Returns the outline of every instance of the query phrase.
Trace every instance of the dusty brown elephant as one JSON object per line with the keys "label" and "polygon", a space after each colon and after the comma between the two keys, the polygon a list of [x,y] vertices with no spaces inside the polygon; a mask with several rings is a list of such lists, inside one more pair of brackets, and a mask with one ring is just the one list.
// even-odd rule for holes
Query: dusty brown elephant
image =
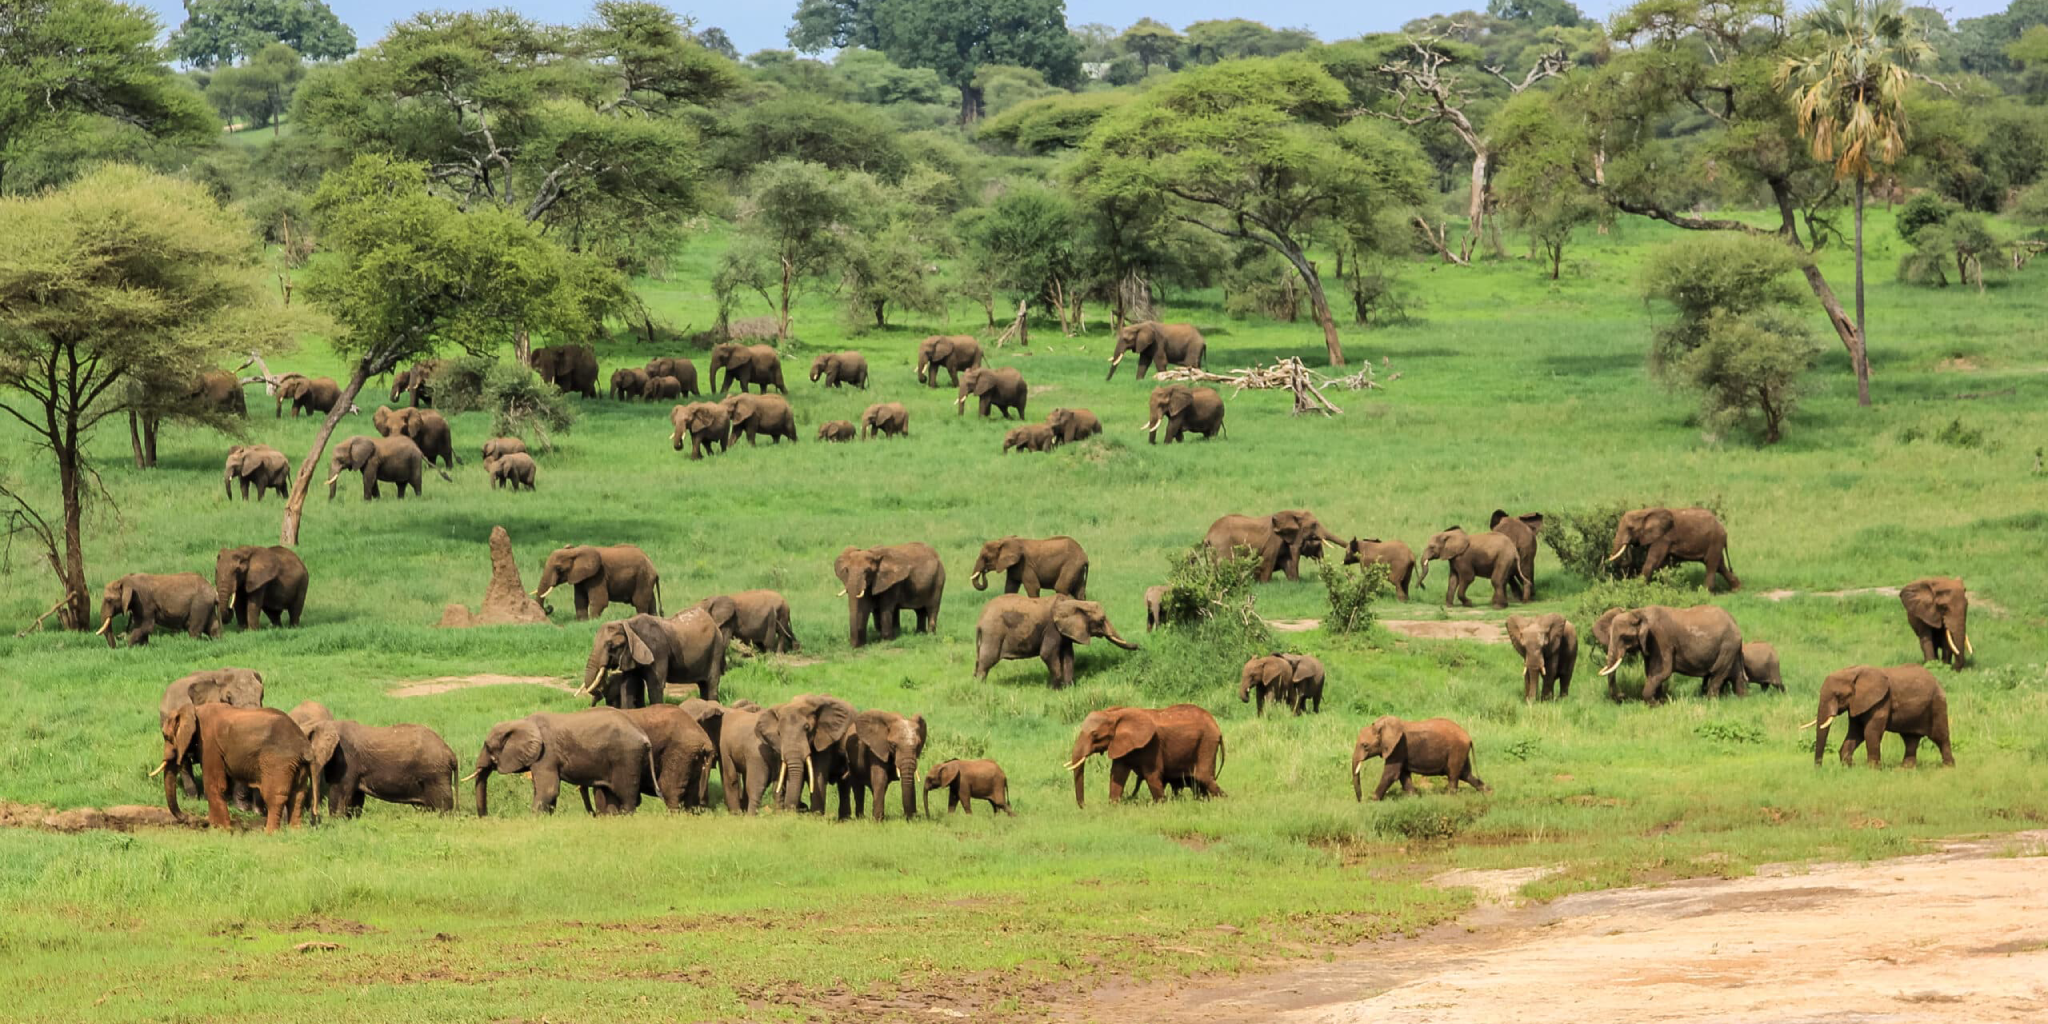
{"label": "dusty brown elephant", "polygon": [[1741,652],[1745,679],[1765,690],[1775,688],[1781,694],[1786,692],[1777,651],[1772,644],[1763,642],[1751,642],[1742,644]]}
{"label": "dusty brown elephant", "polygon": [[615,400],[624,401],[630,398],[642,397],[647,383],[654,376],[644,369],[627,367],[615,369],[610,377],[608,396]]}
{"label": "dusty brown elephant", "polygon": [[530,454],[526,444],[521,438],[508,436],[490,439],[481,446],[481,457],[486,460],[496,459],[511,454]]}
{"label": "dusty brown elephant", "polygon": [[1114,707],[1090,713],[1080,727],[1066,768],[1072,773],[1077,807],[1085,806],[1085,763],[1094,754],[1104,754],[1110,762],[1111,774],[1108,797],[1112,805],[1122,800],[1125,783],[1133,772],[1146,784],[1154,801],[1165,800],[1167,780],[1187,780],[1201,797],[1224,797],[1216,779],[1225,759],[1225,741],[1214,717],[1203,708],[1186,703],[1158,709]]}
{"label": "dusty brown elephant", "polygon": [[1089,562],[1083,547],[1071,537],[1029,538],[1007,536],[986,542],[982,547],[971,571],[970,582],[976,590],[986,590],[988,572],[1005,573],[1004,593],[1024,592],[1037,598],[1042,588],[1079,599],[1085,599]]}
{"label": "dusty brown elephant", "polygon": [[198,573],[173,574],[130,574],[111,581],[105,587],[101,604],[102,624],[97,633],[105,637],[110,648],[116,645],[112,629],[114,616],[125,614],[129,627],[124,637],[130,646],[144,645],[158,628],[183,629],[194,639],[204,636],[217,639],[222,633],[213,587]]}
{"label": "dusty brown elephant", "polygon": [[268,708],[241,708],[218,702],[181,707],[162,723],[163,757],[153,776],[163,774],[166,807],[177,820],[185,820],[177,800],[177,767],[195,759],[199,765],[210,827],[223,830],[230,826],[228,797],[231,785],[238,783],[256,789],[266,809],[266,833],[274,833],[287,818],[292,827],[300,826],[306,803],[310,747],[302,731],[284,712]]}
{"label": "dusty brown elephant", "polygon": [[1144,381],[1146,365],[1150,364],[1154,372],[1164,371],[1169,365],[1202,368],[1206,350],[1206,341],[1194,325],[1187,323],[1166,324],[1153,321],[1130,323],[1118,330],[1116,345],[1105,380],[1111,379],[1127,354],[1135,353],[1138,357],[1135,374],[1139,381]]}
{"label": "dusty brown elephant", "polygon": [[930,816],[930,791],[944,788],[948,793],[948,813],[960,810],[972,815],[972,802],[977,799],[987,801],[992,809],[1014,817],[1008,797],[1006,776],[996,761],[984,759],[970,760],[953,759],[935,765],[927,772],[923,786],[926,804],[925,815]]}
{"label": "dusty brown elephant", "polygon": [[246,417],[246,397],[242,383],[235,373],[220,369],[210,369],[201,372],[191,382],[183,397],[188,402],[232,416]]}
{"label": "dusty brown elephant", "polygon": [[[363,500],[377,500],[381,495],[380,483],[388,482],[396,485],[398,499],[402,500],[406,487],[410,486],[416,496],[420,495],[426,459],[411,437],[399,436],[373,438],[359,435],[337,444],[330,459],[329,500],[334,498],[339,477],[343,471],[358,471],[363,475]],[[445,481],[453,482],[444,471],[436,469]]]}
{"label": "dusty brown elephant", "polygon": [[276,449],[265,445],[232,445],[226,458],[224,470],[224,491],[229,500],[234,499],[234,483],[240,480],[242,500],[248,500],[251,484],[256,488],[256,500],[260,503],[267,491],[275,490],[281,498],[286,498],[291,477],[291,466],[286,456]]}
{"label": "dusty brown elephant", "polygon": [[870,405],[863,413],[861,419],[861,433],[864,440],[878,437],[909,436],[908,424],[910,412],[900,403],[890,402]]}
{"label": "dusty brown elephant", "polygon": [[835,388],[848,384],[867,390],[868,374],[868,365],[863,355],[856,351],[819,354],[814,358],[810,371],[810,380],[815,383],[822,380],[825,386]]}
{"label": "dusty brown elephant", "polygon": [[452,471],[457,461],[450,427],[443,415],[433,409],[407,408],[395,410],[381,406],[373,414],[373,424],[381,436],[390,437],[402,435],[413,440],[430,466],[438,460]]}
{"label": "dusty brown elephant", "polygon": [[217,553],[215,581],[218,619],[223,623],[239,621],[246,630],[258,629],[260,617],[267,616],[274,627],[282,625],[281,619],[288,614],[291,626],[298,627],[308,591],[309,575],[304,562],[291,548],[280,546],[252,546],[221,548]]}
{"label": "dusty brown elephant", "polygon": [[938,388],[938,371],[944,369],[950,373],[950,383],[957,385],[963,371],[983,364],[984,356],[979,342],[971,336],[933,336],[925,338],[918,347],[917,379],[932,388]]}
{"label": "dusty brown elephant", "polygon": [[[159,713],[160,730],[165,729],[177,711],[194,705],[219,703],[242,708],[262,708],[265,691],[263,679],[259,672],[244,668],[224,667],[218,669],[198,671],[177,679],[167,686],[160,700]],[[189,759],[171,767],[186,797],[199,797],[201,789],[192,771],[195,761]],[[236,787],[235,802],[237,807],[247,810],[254,807],[245,787]]]}
{"label": "dusty brown elephant", "polygon": [[[781,777],[778,786],[778,806],[786,810],[800,810],[803,787],[808,784],[812,795],[810,810],[821,815],[825,810],[827,786],[838,782],[844,774],[844,741],[854,730],[858,715],[848,702],[828,695],[807,694],[763,711],[756,716],[755,733],[774,748],[781,765]],[[850,816],[849,792],[842,790],[837,815],[843,819]]]}
{"label": "dusty brown elephant", "polygon": [[974,678],[983,680],[998,661],[1039,657],[1047,667],[1049,684],[1056,690],[1072,685],[1074,678],[1074,644],[1088,644],[1093,637],[1102,637],[1124,650],[1139,650],[1138,646],[1121,638],[1099,603],[1056,595],[1040,597],[1006,594],[990,599],[979,617],[975,632],[977,653]]}
{"label": "dusty brown elephant", "polygon": [[1675,509],[1654,507],[1634,510],[1624,514],[1617,527],[1610,563],[1620,559],[1632,546],[1646,549],[1639,578],[1647,580],[1667,563],[1700,562],[1705,566],[1704,587],[1712,593],[1716,575],[1724,579],[1730,590],[1739,590],[1741,585],[1728,560],[1727,530],[1713,512],[1702,508]]}
{"label": "dusty brown elephant", "polygon": [[1156,585],[1145,589],[1144,600],[1147,610],[1147,631],[1149,632],[1166,623],[1164,604],[1171,587],[1164,585]]}
{"label": "dusty brown elephant", "polygon": [[433,391],[432,382],[442,366],[442,360],[430,359],[417,362],[409,369],[396,374],[388,398],[392,402],[398,402],[403,395],[410,395],[412,407],[429,406],[433,404]]}
{"label": "dusty brown elephant", "polygon": [[1731,614],[1718,606],[1704,605],[1681,609],[1654,605],[1632,610],[1622,610],[1596,624],[1596,636],[1608,650],[1607,664],[1599,674],[1609,678],[1610,697],[1616,693],[1612,677],[1625,658],[1636,652],[1642,653],[1645,672],[1643,700],[1654,703],[1666,698],[1666,683],[1674,673],[1698,677],[1711,696],[1719,697],[1724,687],[1732,681],[1738,695],[1748,695],[1743,663],[1741,633]]}
{"label": "dusty brown elephant", "polygon": [[536,490],[537,465],[530,455],[524,452],[513,452],[497,457],[484,459],[484,466],[491,479],[494,489],[509,485],[515,491],[523,488],[529,491]]}
{"label": "dusty brown elephant", "polygon": [[649,377],[665,376],[674,378],[679,382],[683,394],[692,395],[700,395],[697,366],[689,359],[682,357],[657,357],[649,360],[643,371]]}
{"label": "dusty brown elephant", "polygon": [[471,773],[461,782],[475,781],[475,804],[478,817],[487,817],[489,776],[494,772],[510,775],[531,774],[533,812],[552,815],[563,783],[596,791],[596,804],[588,809],[594,814],[633,813],[637,808],[648,777],[656,774],[650,739],[620,709],[591,708],[571,713],[538,713],[519,719],[497,723],[484,740]]}
{"label": "dusty brown elephant", "polygon": [[309,415],[330,413],[339,402],[341,391],[339,384],[331,377],[310,378],[302,376],[292,376],[280,383],[276,390],[276,418],[281,418],[285,401],[291,401],[295,420],[302,412]]}
{"label": "dusty brown elephant", "polygon": [[1822,763],[1831,722],[1840,715],[1849,715],[1848,731],[1840,748],[1840,760],[1845,767],[1852,765],[1858,744],[1867,746],[1866,764],[1873,769],[1880,765],[1880,742],[1887,731],[1901,735],[1905,743],[1902,767],[1917,767],[1917,749],[1922,739],[1931,739],[1939,750],[1944,766],[1954,767],[1946,695],[1936,678],[1921,664],[1910,664],[1884,668],[1858,664],[1831,674],[1822,683],[1816,720],[1807,724],[1815,729],[1814,761],[1817,768]]}
{"label": "dusty brown elephant", "polygon": [[359,816],[365,797],[445,813],[454,811],[454,780],[458,759],[444,739],[431,728],[413,724],[370,726],[349,720],[328,719],[302,725],[310,747],[309,771],[327,795],[329,815],[336,818]]}
{"label": "dusty brown elephant", "polygon": [[934,633],[945,586],[945,571],[937,553],[927,544],[915,542],[864,549],[848,547],[835,559],[834,573],[842,585],[841,594],[848,597],[850,647],[864,646],[868,621],[873,619],[883,640],[895,639],[900,631],[900,613],[907,608],[916,614],[916,632]]}
{"label": "dusty brown elephant", "polygon": [[779,592],[768,589],[758,589],[705,598],[693,606],[709,614],[720,630],[730,638],[745,642],[758,650],[774,653],[794,652],[801,648],[792,630],[789,603]]}
{"label": "dusty brown elephant", "polygon": [[554,385],[563,393],[577,393],[592,399],[596,399],[599,368],[595,354],[589,346],[578,344],[562,344],[533,349],[530,355],[530,365],[546,382]]}
{"label": "dusty brown elephant", "polygon": [[850,793],[855,818],[867,814],[866,803],[872,798],[874,821],[885,819],[885,792],[892,782],[900,785],[902,812],[906,820],[918,816],[917,765],[926,743],[928,729],[923,715],[905,716],[892,712],[871,709],[858,713],[853,727],[841,741],[841,761],[844,767],[838,783],[842,808]]}
{"label": "dusty brown elephant", "polygon": [[1462,781],[1484,792],[1490,789],[1475,773],[1472,761],[1473,743],[1467,731],[1449,719],[1435,718],[1408,723],[1389,714],[1361,730],[1353,746],[1352,767],[1355,800],[1362,801],[1362,773],[1365,762],[1374,757],[1384,758],[1384,770],[1373,794],[1376,801],[1383,800],[1387,791],[1397,779],[1406,795],[1417,793],[1411,777],[1417,775],[1446,777],[1453,793]]}
{"label": "dusty brown elephant", "polygon": [[1346,544],[1346,554],[1343,564],[1379,563],[1388,566],[1388,579],[1400,601],[1405,602],[1409,599],[1409,588],[1414,572],[1415,558],[1411,548],[1399,540],[1383,542],[1377,538],[1354,538]]}
{"label": "dusty brown elephant", "polygon": [[681,382],[675,378],[666,376],[649,377],[642,386],[640,396],[643,401],[659,401],[675,399],[683,393]]}
{"label": "dusty brown elephant", "polygon": [[1322,662],[1312,656],[1277,652],[1247,660],[1241,671],[1240,702],[1253,702],[1256,698],[1255,715],[1262,717],[1264,705],[1270,697],[1278,705],[1288,706],[1297,717],[1310,706],[1318,715],[1326,678],[1326,669]]}
{"label": "dusty brown elephant", "polygon": [[1303,558],[1322,559],[1324,543],[1339,544],[1343,542],[1327,530],[1312,512],[1305,510],[1284,510],[1265,516],[1225,515],[1213,522],[1202,541],[1217,561],[1237,557],[1240,548],[1258,554],[1257,582],[1268,582],[1277,568],[1291,581],[1299,581],[1299,561]]}
{"label": "dusty brown elephant", "polygon": [[971,397],[978,399],[979,416],[988,418],[992,408],[1001,410],[1004,419],[1008,419],[1013,409],[1020,419],[1025,415],[1029,392],[1029,387],[1021,372],[1013,367],[995,368],[982,366],[970,369],[960,374],[955,414],[964,415],[967,401]]}
{"label": "dusty brown elephant", "polygon": [[852,422],[843,420],[834,420],[821,424],[815,438],[821,442],[840,443],[854,441],[858,435],[858,430]]}
{"label": "dusty brown elephant", "polygon": [[1102,433],[1102,426],[1096,415],[1086,409],[1055,408],[1046,418],[1045,424],[1052,429],[1057,443],[1062,444],[1073,443]]}
{"label": "dusty brown elephant", "polygon": [[773,395],[749,395],[743,392],[721,400],[728,410],[731,436],[735,438],[744,431],[750,447],[755,446],[757,435],[768,435],[775,444],[786,436],[794,444],[798,439],[793,412],[786,398]]}
{"label": "dusty brown elephant", "polygon": [[1519,562],[1518,574],[1521,578],[1521,600],[1525,603],[1534,599],[1534,566],[1538,536],[1544,527],[1543,513],[1528,513],[1517,516],[1498,509],[1491,516],[1490,527],[1493,531],[1507,536],[1514,542]]}
{"label": "dusty brown elephant", "polygon": [[[764,395],[771,384],[783,394],[787,395],[779,354],[773,346],[763,344],[747,346],[726,342],[714,346],[709,359],[711,366],[711,385],[722,397],[737,381],[743,394],[751,384]],[[724,385],[719,384],[720,371],[725,372]]]}
{"label": "dusty brown elephant", "polygon": [[672,445],[674,450],[681,452],[685,437],[689,439],[692,460],[701,459],[703,450],[714,447],[720,451],[728,450],[731,435],[730,410],[724,404],[709,402],[696,402],[673,407],[670,416],[673,428]]}
{"label": "dusty brown elephant", "polygon": [[[782,769],[779,749],[757,729],[762,708],[749,701],[741,701],[722,709],[715,726],[707,715],[699,714],[699,720],[712,735],[718,750],[720,778],[723,800],[729,813],[758,813],[768,789],[777,783]],[[683,705],[686,709],[697,706],[686,700]]]}
{"label": "dusty brown elephant", "polygon": [[580,621],[601,615],[611,601],[629,602],[641,614],[660,615],[660,576],[643,550],[633,545],[596,546],[571,544],[552,552],[544,562],[540,579],[533,596],[536,601],[542,600],[558,585],[568,584],[574,586],[576,618]]}
{"label": "dusty brown elephant", "polygon": [[1149,434],[1149,443],[1159,443],[1158,429],[1164,420],[1166,428],[1165,444],[1180,442],[1184,433],[1197,433],[1210,440],[1223,433],[1225,406],[1220,394],[1213,388],[1191,388],[1178,384],[1153,389],[1149,404],[1149,420],[1142,429]]}
{"label": "dusty brown elephant", "polygon": [[1901,589],[1900,599],[1905,609],[1909,625],[1919,642],[1923,661],[1938,660],[1959,672],[1974,653],[1967,626],[1968,598],[1965,583],[1958,578],[1924,578]]}
{"label": "dusty brown elephant", "polygon": [[[641,791],[643,796],[657,796],[671,813],[704,806],[706,779],[716,759],[714,744],[696,716],[676,705],[661,704],[622,710],[623,714],[649,739],[652,770],[643,776]],[[590,788],[581,787],[586,806],[590,806]]]}
{"label": "dusty brown elephant", "polygon": [[1492,606],[1497,609],[1506,609],[1510,591],[1519,574],[1520,560],[1512,539],[1503,534],[1491,531],[1477,535],[1467,534],[1461,527],[1453,526],[1432,536],[1422,556],[1423,565],[1417,585],[1425,583],[1433,560],[1446,560],[1449,573],[1444,604],[1448,608],[1454,601],[1471,606],[1467,591],[1474,578],[1485,577],[1492,583]]}
{"label": "dusty brown elephant", "polygon": [[1511,643],[1524,660],[1525,703],[1533,703],[1540,699],[1567,698],[1578,656],[1579,641],[1576,628],[1559,613],[1535,616],[1510,615],[1505,622],[1505,630]]}
{"label": "dusty brown elephant", "polygon": [[1057,439],[1051,428],[1044,424],[1025,424],[1006,431],[1002,450],[1006,454],[1013,450],[1028,452],[1050,452],[1057,444]]}

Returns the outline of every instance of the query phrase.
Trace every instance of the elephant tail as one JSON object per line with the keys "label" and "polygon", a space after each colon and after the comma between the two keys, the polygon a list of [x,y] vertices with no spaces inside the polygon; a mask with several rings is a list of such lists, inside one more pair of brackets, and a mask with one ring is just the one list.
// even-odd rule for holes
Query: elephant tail
{"label": "elephant tail", "polygon": [[661,791],[661,785],[651,743],[645,754],[648,785],[656,799],[665,801],[666,797]]}
{"label": "elephant tail", "polygon": [[662,604],[661,587],[658,575],[653,583],[653,587],[656,605],[655,614],[658,616],[662,614]]}
{"label": "elephant tail", "polygon": [[452,477],[444,470],[436,466],[435,471],[444,482],[453,483]]}
{"label": "elephant tail", "polygon": [[1224,738],[1219,734],[1217,753],[1217,759],[1214,774],[1219,776],[1224,766],[1226,759],[1226,743]]}

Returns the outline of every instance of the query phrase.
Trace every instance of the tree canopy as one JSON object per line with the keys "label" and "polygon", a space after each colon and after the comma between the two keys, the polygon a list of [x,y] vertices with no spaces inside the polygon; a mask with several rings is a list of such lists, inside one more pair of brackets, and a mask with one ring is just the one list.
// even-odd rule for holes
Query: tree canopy
{"label": "tree canopy", "polygon": [[169,50],[175,58],[198,67],[230,65],[255,56],[273,43],[283,43],[299,53],[317,60],[339,60],[356,52],[356,37],[323,0],[184,0],[187,19],[169,38]]}
{"label": "tree canopy", "polygon": [[793,46],[812,53],[829,47],[860,46],[880,51],[902,66],[930,68],[960,93],[960,121],[970,124],[982,115],[983,88],[976,84],[976,73],[986,65],[1012,65],[1034,69],[1056,86],[1074,85],[1079,75],[1079,45],[1066,28],[1063,0],[805,0],[788,35]]}

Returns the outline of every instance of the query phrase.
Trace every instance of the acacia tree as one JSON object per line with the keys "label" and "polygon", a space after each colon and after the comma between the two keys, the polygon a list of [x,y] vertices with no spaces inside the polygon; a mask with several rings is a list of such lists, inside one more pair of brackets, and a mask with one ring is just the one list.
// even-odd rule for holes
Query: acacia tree
{"label": "acacia tree", "polygon": [[184,0],[187,19],[169,38],[169,49],[178,59],[202,68],[229,65],[257,54],[270,44],[281,42],[316,60],[341,60],[356,51],[356,37],[323,0]]}
{"label": "acacia tree", "polygon": [[741,208],[735,241],[721,260],[713,288],[727,298],[740,287],[757,292],[776,311],[779,339],[789,339],[792,302],[808,283],[825,279],[838,267],[850,232],[849,225],[865,200],[875,196],[873,180],[858,172],[837,172],[816,163],[783,158],[756,170]]}
{"label": "acacia tree", "polygon": [[971,124],[983,114],[983,89],[976,81],[978,71],[985,65],[1012,65],[1038,70],[1053,86],[1072,86],[1079,77],[1079,44],[1066,28],[1063,0],[803,0],[787,37],[797,50],[814,53],[827,48],[857,46],[880,51],[900,66],[931,68],[960,93],[960,123]]}

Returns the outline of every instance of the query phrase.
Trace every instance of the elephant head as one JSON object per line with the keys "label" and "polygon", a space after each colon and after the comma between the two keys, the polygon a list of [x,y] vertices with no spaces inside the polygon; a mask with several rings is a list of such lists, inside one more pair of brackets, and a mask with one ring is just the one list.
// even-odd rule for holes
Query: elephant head
{"label": "elephant head", "polygon": [[1345,557],[1342,564],[1349,565],[1358,564],[1371,558],[1370,552],[1372,547],[1383,543],[1379,538],[1352,538],[1345,545]]}
{"label": "elephant head", "polygon": [[467,782],[475,779],[475,803],[478,817],[487,815],[487,782],[492,771],[507,774],[526,774],[542,759],[545,749],[545,741],[539,725],[530,717],[496,724],[484,741],[471,774],[460,781]]}
{"label": "elephant head", "polygon": [[815,356],[811,366],[809,378],[812,382],[818,382],[837,357],[837,353],[826,353]]}
{"label": "elephant head", "polygon": [[1104,754],[1113,762],[1143,748],[1155,740],[1157,729],[1152,713],[1144,708],[1114,707],[1093,712],[1085,718],[1076,736],[1069,761],[1065,767],[1072,773],[1077,807],[1085,807],[1085,765],[1088,758],[1096,754]]}
{"label": "elephant head", "polygon": [[218,549],[216,564],[216,583],[218,616],[224,622],[228,619],[231,603],[237,593],[260,590],[277,580],[283,569],[283,564],[274,551],[258,546]]}
{"label": "elephant head", "polygon": [[1240,702],[1250,703],[1253,687],[1257,686],[1272,690],[1282,689],[1294,678],[1294,666],[1278,655],[1258,657],[1248,660],[1241,670]]}
{"label": "elephant head", "polygon": [[1177,418],[1184,415],[1192,404],[1196,393],[1190,388],[1176,385],[1154,389],[1151,395],[1149,405],[1149,420],[1142,430],[1148,432],[1156,430],[1163,418]]}
{"label": "elephant head", "polygon": [[[805,778],[809,776],[814,794],[821,794],[826,781],[813,772],[813,757],[843,743],[854,728],[857,716],[851,705],[835,697],[812,694],[797,697],[788,702],[761,712],[756,721],[756,734],[777,749],[782,759],[784,773],[778,802],[785,808],[794,808]],[[815,795],[819,807],[823,806],[823,795]]]}
{"label": "elephant head", "polygon": [[718,387],[720,369],[726,371],[728,387],[733,371],[749,366],[750,355],[745,346],[732,342],[723,342],[714,346],[709,357],[711,369],[711,385],[714,390]]}
{"label": "elephant head", "polygon": [[990,369],[975,366],[961,373],[956,404],[956,409],[963,411],[968,398],[985,396],[994,389],[999,379]]}
{"label": "elephant head", "polygon": [[1075,644],[1087,645],[1092,637],[1102,637],[1114,645],[1126,650],[1139,650],[1139,646],[1123,639],[1109,621],[1102,605],[1097,602],[1069,598],[1062,595],[1055,597],[1051,613],[1051,622],[1059,634]]}
{"label": "elephant head", "polygon": [[[1602,676],[1611,676],[1629,654],[1641,651],[1647,655],[1649,647],[1654,641],[1653,629],[1655,614],[1647,609],[1624,609],[1611,612],[1613,618],[1603,615],[1600,622],[1605,623],[1606,633],[1604,644],[1608,649],[1608,663],[1598,672]],[[1600,626],[1596,623],[1596,640]]]}
{"label": "elephant head", "polygon": [[864,433],[873,433],[879,431],[878,422],[886,412],[883,404],[872,405],[864,411],[860,419],[860,425]]}
{"label": "elephant head", "polygon": [[179,708],[161,722],[161,728],[164,744],[162,760],[152,775],[162,774],[164,778],[164,791],[167,810],[180,822],[185,819],[178,804],[176,783],[179,766],[197,756],[198,722],[197,705],[187,705]]}
{"label": "elephant head", "polygon": [[1631,546],[1652,547],[1669,534],[1675,526],[1675,517],[1671,509],[1659,507],[1634,510],[1624,514],[1617,525],[1613,552],[1607,561],[1611,563],[1621,558]]}
{"label": "elephant head", "polygon": [[1560,619],[1553,619],[1548,616],[1532,616],[1510,615],[1505,622],[1505,629],[1515,646],[1522,652],[1525,659],[1525,685],[1540,685],[1545,672],[1545,652],[1563,634],[1564,622]]}
{"label": "elephant head", "polygon": [[[1105,380],[1112,378],[1126,354],[1150,349],[1150,357],[1154,362],[1157,369],[1164,370],[1165,364],[1164,347],[1157,337],[1157,324],[1150,321],[1130,323],[1118,330],[1115,349],[1109,360],[1109,370]],[[1138,377],[1142,381],[1145,369],[1141,364],[1138,368]]]}
{"label": "elephant head", "polygon": [[109,582],[104,589],[101,606],[102,624],[97,633],[105,637],[110,648],[116,645],[112,624],[113,617],[120,614],[129,616],[131,627],[140,618],[153,618],[155,610],[154,595],[146,583],[131,574]]}
{"label": "elephant head", "polygon": [[373,424],[379,435],[387,437],[406,432],[411,410],[394,410],[387,406],[380,406],[373,412]]}
{"label": "elephant head", "polygon": [[921,346],[919,362],[917,368],[918,379],[921,384],[928,380],[928,374],[945,365],[952,359],[956,348],[954,340],[948,337],[933,337]]}
{"label": "elephant head", "polygon": [[1853,718],[1867,714],[1890,697],[1891,679],[1882,669],[1866,665],[1859,665],[1837,671],[1826,677],[1820,691],[1816,720],[1807,724],[1815,729],[1814,757],[1817,766],[1822,762],[1830,726],[1834,718],[1845,712]]}
{"label": "elephant head", "polygon": [[1461,527],[1455,525],[1434,535],[1428,543],[1422,556],[1422,568],[1417,580],[1417,587],[1425,585],[1432,561],[1440,559],[1448,560],[1460,557],[1468,551],[1470,546],[1470,537]]}
{"label": "elephant head", "polygon": [[585,545],[561,547],[550,554],[544,563],[542,573],[533,596],[536,601],[544,599],[557,585],[580,586],[595,578],[603,569],[602,556],[597,548]]}
{"label": "elephant head", "polygon": [[729,430],[730,422],[727,407],[717,403],[698,402],[672,409],[671,418],[675,428],[672,438],[672,449],[679,451],[683,449],[687,436]]}
{"label": "elephant head", "polygon": [[1022,562],[1025,556],[1025,540],[1015,535],[986,542],[981,549],[974,564],[970,581],[975,590],[985,590],[987,586],[987,574],[992,571],[1005,573]]}
{"label": "elephant head", "polygon": [[841,596],[849,596],[856,599],[869,598],[907,581],[914,569],[908,558],[893,550],[863,549],[847,547],[835,561],[834,570],[842,585]]}
{"label": "elephant head", "polygon": [[892,765],[900,785],[903,810],[906,818],[915,817],[918,809],[915,789],[917,778],[916,766],[926,743],[927,727],[922,715],[906,717],[888,712],[869,710],[859,714],[845,742],[850,748],[856,744],[865,749],[866,759]]}
{"label": "elephant head", "polygon": [[[313,379],[297,374],[287,374],[276,387],[277,408],[280,414],[282,406],[287,401],[296,401],[310,391]],[[394,393],[392,397],[395,401],[398,395]]]}
{"label": "elephant head", "polygon": [[693,608],[703,611],[713,622],[721,634],[729,640],[736,634],[736,622],[739,609],[730,596],[716,595],[699,601]]}
{"label": "elephant head", "polygon": [[630,625],[631,619],[605,623],[598,631],[584,669],[583,685],[578,694],[590,693],[600,700],[611,672],[640,673],[667,661],[668,651],[658,649]]}
{"label": "elephant head", "polygon": [[1319,559],[1323,556],[1323,543],[1339,544],[1341,540],[1329,532],[1312,512],[1304,510],[1284,510],[1271,515],[1271,529],[1294,556]]}
{"label": "elephant head", "polygon": [[933,789],[950,788],[958,782],[961,772],[961,760],[951,759],[931,767],[926,773],[923,785],[925,793],[925,812],[928,817],[930,813],[929,794]]}
{"label": "elephant head", "polygon": [[1362,800],[1362,773],[1365,762],[1375,757],[1395,760],[1402,756],[1399,752],[1405,740],[1405,725],[1398,717],[1389,715],[1381,717],[1361,731],[1355,743],[1352,758],[1352,772],[1355,800]]}
{"label": "elephant head", "polygon": [[346,470],[364,471],[376,454],[376,444],[373,439],[363,436],[355,436],[337,445],[330,459],[330,476],[326,482],[329,489],[329,500],[334,499],[339,476]]}
{"label": "elephant head", "polygon": [[1911,619],[1930,632],[1940,630],[1956,668],[1963,667],[1966,655],[1974,655],[1974,648],[1967,631],[1967,602],[1966,587],[1961,579],[1923,579],[1901,589],[1900,598]]}

